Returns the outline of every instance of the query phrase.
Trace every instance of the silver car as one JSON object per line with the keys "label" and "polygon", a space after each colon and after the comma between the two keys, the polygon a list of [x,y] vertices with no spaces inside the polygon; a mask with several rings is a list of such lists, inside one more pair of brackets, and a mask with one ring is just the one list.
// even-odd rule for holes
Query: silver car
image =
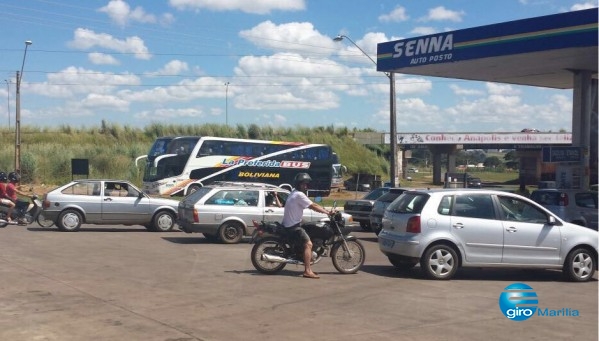
{"label": "silver car", "polygon": [[[178,211],[179,218],[178,223],[180,229],[187,233],[202,233],[209,241],[218,241],[228,244],[237,243],[241,241],[243,237],[251,235],[255,229],[253,221],[282,221],[285,203],[290,192],[277,186],[259,183],[228,182],[213,184],[203,187],[184,198],[179,204]],[[306,209],[303,216],[303,222],[321,221],[329,219],[326,215]],[[345,223],[351,223],[351,215],[344,214]]]}
{"label": "silver car", "polygon": [[172,230],[176,222],[178,201],[169,199],[149,197],[128,181],[119,180],[84,179],[74,181],[53,190],[44,195],[42,202],[43,208],[43,213],[47,220],[53,221],[61,231],[78,231],[83,223],[88,224],[103,224],[144,225],[148,230],[161,232]]}
{"label": "silver car", "polygon": [[593,229],[598,231],[598,193],[593,191],[589,191],[570,189],[540,189],[532,192],[530,198],[557,215],[561,218],[566,221]]}
{"label": "silver car", "polygon": [[476,189],[437,189],[405,192],[388,207],[383,218],[383,227],[378,240],[379,248],[398,269],[409,269],[418,264],[426,277],[434,279],[451,279],[459,267],[496,267],[561,269],[565,277],[573,281],[589,281],[597,270],[597,260],[599,233],[590,229],[566,222],[548,210],[527,198],[507,192]]}

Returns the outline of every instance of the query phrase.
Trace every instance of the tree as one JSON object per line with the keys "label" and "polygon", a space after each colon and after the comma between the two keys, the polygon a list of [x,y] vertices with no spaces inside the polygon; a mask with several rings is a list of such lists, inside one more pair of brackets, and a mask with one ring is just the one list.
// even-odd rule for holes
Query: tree
{"label": "tree", "polygon": [[483,164],[486,167],[494,168],[499,166],[502,165],[502,161],[496,156],[492,156],[486,158]]}

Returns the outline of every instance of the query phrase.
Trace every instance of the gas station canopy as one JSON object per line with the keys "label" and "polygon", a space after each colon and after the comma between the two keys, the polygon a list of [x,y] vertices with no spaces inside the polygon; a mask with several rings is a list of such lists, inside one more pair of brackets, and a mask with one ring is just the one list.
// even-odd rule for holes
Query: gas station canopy
{"label": "gas station canopy", "polygon": [[474,80],[564,89],[574,88],[573,72],[583,70],[592,72],[593,78],[597,79],[598,61],[598,9],[589,9],[495,24],[382,43],[378,44],[377,57],[377,71],[470,80]]}

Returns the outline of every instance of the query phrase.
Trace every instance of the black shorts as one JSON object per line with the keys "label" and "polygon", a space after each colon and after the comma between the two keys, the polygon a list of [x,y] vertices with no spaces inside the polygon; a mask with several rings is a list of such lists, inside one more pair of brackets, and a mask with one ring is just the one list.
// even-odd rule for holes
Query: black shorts
{"label": "black shorts", "polygon": [[309,236],[303,228],[299,226],[295,226],[297,227],[290,227],[289,229],[293,231],[295,238],[297,238],[297,240],[301,240],[304,243],[306,243],[310,241],[310,237]]}

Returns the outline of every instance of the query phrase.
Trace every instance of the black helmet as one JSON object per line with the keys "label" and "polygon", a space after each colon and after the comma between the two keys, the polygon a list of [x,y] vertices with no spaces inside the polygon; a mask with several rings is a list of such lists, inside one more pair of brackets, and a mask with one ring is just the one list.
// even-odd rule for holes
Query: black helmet
{"label": "black helmet", "polygon": [[295,177],[294,181],[296,187],[305,182],[308,183],[312,181],[312,180],[309,174],[305,173],[298,173]]}
{"label": "black helmet", "polygon": [[8,180],[12,182],[19,182],[20,180],[20,175],[18,173],[14,172],[10,172],[8,175]]}
{"label": "black helmet", "polygon": [[0,181],[5,182],[6,182],[8,178],[7,179],[7,174],[4,172],[0,172]]}

